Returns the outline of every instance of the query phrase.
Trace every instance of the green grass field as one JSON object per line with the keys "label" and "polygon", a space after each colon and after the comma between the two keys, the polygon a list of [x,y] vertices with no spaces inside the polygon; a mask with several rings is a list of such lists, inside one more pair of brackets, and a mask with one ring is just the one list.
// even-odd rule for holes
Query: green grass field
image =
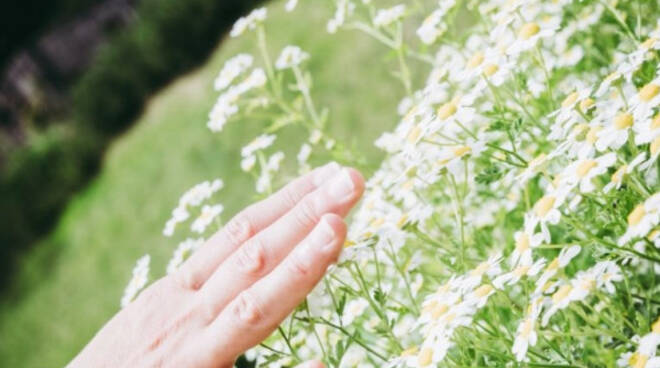
{"label": "green grass field", "polygon": [[[205,127],[207,114],[216,96],[212,89],[213,79],[225,60],[239,52],[256,52],[254,33],[236,39],[227,39],[201,68],[181,78],[153,98],[131,130],[116,140],[106,154],[101,174],[70,203],[54,231],[22,259],[10,298],[5,298],[0,306],[0,365],[7,367],[49,367],[62,366],[77,353],[110,316],[118,311],[120,298],[136,259],[146,253],[152,254],[152,276],[162,276],[177,239],[166,239],[161,234],[163,225],[181,193],[197,182],[221,176],[227,185],[221,196],[226,208],[224,219],[252,200],[253,181],[239,170],[239,149],[258,133],[263,122],[242,120],[231,121],[221,135],[213,134]],[[307,65],[316,77],[312,93],[317,103],[331,108],[330,120],[335,133],[349,144],[359,142],[359,148],[376,162],[379,155],[371,142],[396,123],[396,108],[402,89],[392,77],[386,64],[393,67],[395,60],[387,50],[365,36],[352,32],[329,35],[325,33],[325,24],[331,12],[305,0],[293,14],[284,13],[282,2],[272,2],[267,26],[272,57],[286,44],[298,44],[313,56]],[[304,139],[294,131],[280,141]]]}

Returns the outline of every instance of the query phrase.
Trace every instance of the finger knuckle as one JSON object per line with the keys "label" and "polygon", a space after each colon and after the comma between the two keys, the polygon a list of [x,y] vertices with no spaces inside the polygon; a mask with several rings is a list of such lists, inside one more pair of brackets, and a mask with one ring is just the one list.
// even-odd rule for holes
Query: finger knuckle
{"label": "finger knuckle", "polygon": [[305,279],[310,272],[310,267],[307,263],[303,261],[298,257],[292,254],[284,263],[287,268],[288,272],[296,279]]}
{"label": "finger knuckle", "polygon": [[245,274],[250,275],[259,275],[264,268],[265,260],[265,248],[261,240],[262,239],[255,238],[242,246],[237,253],[236,262],[239,270]]}
{"label": "finger knuckle", "polygon": [[240,244],[248,240],[254,233],[254,227],[252,223],[247,215],[242,213],[235,217],[226,224],[224,229],[227,236],[229,240],[232,244]]}
{"label": "finger knuckle", "polygon": [[315,204],[311,197],[306,200],[304,200],[299,203],[297,211],[295,211],[296,221],[300,226],[305,227],[312,225],[318,221],[318,217]]}
{"label": "finger knuckle", "polygon": [[301,190],[293,185],[289,185],[282,189],[282,196],[284,205],[288,207],[292,207],[296,205],[302,198],[301,194]]}
{"label": "finger knuckle", "polygon": [[259,298],[248,290],[245,290],[239,295],[235,301],[232,312],[237,319],[247,325],[257,325],[263,321],[264,317],[263,309],[260,304]]}

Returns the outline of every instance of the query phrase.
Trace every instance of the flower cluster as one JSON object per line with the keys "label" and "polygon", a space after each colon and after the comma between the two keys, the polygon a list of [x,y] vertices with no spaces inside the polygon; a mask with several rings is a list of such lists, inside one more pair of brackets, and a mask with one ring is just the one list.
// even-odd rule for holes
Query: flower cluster
{"label": "flower cluster", "polygon": [[[510,0],[431,0],[380,8],[370,1],[334,0],[326,31],[364,32],[396,57],[383,61],[396,70],[392,85],[401,87],[402,101],[390,105],[397,126],[374,142],[387,154],[376,171],[371,171],[363,201],[352,216],[344,253],[319,286],[272,337],[246,355],[259,366],[283,367],[316,357],[333,367],[459,367],[471,366],[522,367],[659,367],[660,359],[656,355],[660,339],[657,277],[660,270],[660,129],[660,5],[655,2]],[[268,127],[242,150],[241,168],[255,178],[256,192],[264,196],[283,183],[292,169],[303,173],[316,163],[332,159],[348,165],[365,166],[361,154],[330,133],[328,108],[318,106],[306,60],[316,58],[296,46],[286,46],[274,62],[267,51],[265,10],[257,10],[236,23],[232,36],[254,28],[260,56],[239,55],[227,61],[215,83],[216,89],[223,92],[211,114],[209,127],[216,132],[233,116],[258,110]],[[292,126],[306,130],[296,158],[289,161],[277,147],[279,133]],[[166,235],[188,217],[188,210],[210,196],[199,192],[180,202],[165,230]],[[171,264],[179,265],[201,240],[182,243]],[[214,218],[222,208],[206,206],[191,230],[205,229],[204,212]],[[251,68],[260,75],[235,82]],[[287,1],[286,10],[301,8],[297,1]]]}

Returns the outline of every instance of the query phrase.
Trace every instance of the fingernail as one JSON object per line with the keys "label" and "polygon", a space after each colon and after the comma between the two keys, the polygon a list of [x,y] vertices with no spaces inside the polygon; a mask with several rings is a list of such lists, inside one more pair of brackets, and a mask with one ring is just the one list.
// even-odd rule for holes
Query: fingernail
{"label": "fingernail", "polygon": [[312,240],[309,245],[311,252],[318,252],[319,248],[322,252],[329,253],[334,248],[335,238],[336,237],[335,232],[331,225],[330,225],[324,217],[319,222],[312,236]]}
{"label": "fingernail", "polygon": [[314,175],[313,180],[314,185],[318,187],[320,186],[327,180],[336,174],[340,169],[340,165],[335,162],[330,162],[319,169],[317,173]]}
{"label": "fingernail", "polygon": [[343,200],[352,194],[355,188],[353,181],[347,169],[342,169],[339,173],[335,175],[330,184],[329,193],[330,197],[336,200]]}
{"label": "fingernail", "polygon": [[322,218],[312,232],[307,242],[305,243],[304,256],[310,265],[315,264],[314,260],[318,257],[319,253],[332,253],[335,242],[335,231],[326,220]]}

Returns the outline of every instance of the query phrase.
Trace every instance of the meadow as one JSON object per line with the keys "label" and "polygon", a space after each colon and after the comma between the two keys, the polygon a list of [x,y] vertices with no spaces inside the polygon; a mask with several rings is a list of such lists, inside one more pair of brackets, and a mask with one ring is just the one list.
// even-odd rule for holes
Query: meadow
{"label": "meadow", "polygon": [[[197,70],[180,78],[152,98],[142,115],[129,131],[115,141],[105,155],[101,173],[69,204],[54,231],[22,258],[12,287],[0,306],[0,360],[3,366],[38,367],[62,366],[76,354],[93,335],[119,308],[119,301],[136,259],[147,252],[151,254],[153,275],[162,276],[178,240],[163,238],[162,228],[181,193],[198,182],[219,177],[224,179],[225,187],[221,196],[225,209],[224,220],[254,199],[251,177],[240,170],[240,148],[255,136],[265,123],[256,119],[232,121],[221,135],[213,135],[205,125],[208,113],[214,102],[213,80],[225,61],[239,52],[256,52],[256,45],[251,38],[226,38],[205,64]],[[370,41],[366,36],[352,32],[342,32],[331,37],[323,32],[329,5],[318,7],[307,1],[297,8],[305,17],[285,13],[282,1],[276,1],[269,4],[269,49],[273,57],[286,44],[297,44],[314,55],[307,66],[316,75],[312,93],[319,103],[333,107],[330,117],[333,132],[350,145],[361,141],[360,148],[375,169],[382,155],[370,142],[396,124],[396,106],[402,95],[402,90],[390,88],[391,77],[388,65],[393,60],[385,48]],[[296,155],[292,150],[287,151],[287,141],[299,139],[295,130],[277,142],[287,154]]]}

